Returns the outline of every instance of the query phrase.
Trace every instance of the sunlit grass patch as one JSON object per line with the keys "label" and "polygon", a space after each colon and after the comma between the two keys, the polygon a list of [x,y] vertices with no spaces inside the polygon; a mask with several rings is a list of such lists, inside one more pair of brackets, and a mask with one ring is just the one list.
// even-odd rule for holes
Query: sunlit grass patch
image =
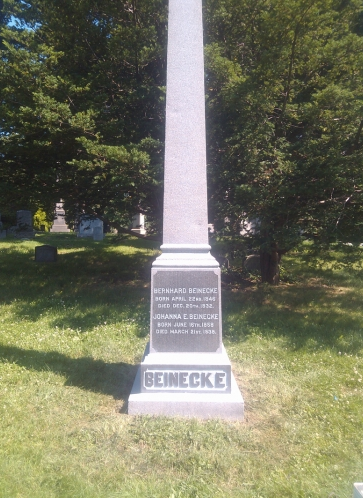
{"label": "sunlit grass patch", "polygon": [[[363,481],[362,356],[363,348],[361,299],[362,291],[362,271],[357,257],[350,268],[345,264],[346,252],[337,253],[336,259],[313,267],[304,260],[304,251],[285,257],[284,266],[293,281],[274,288],[256,285],[243,289],[225,288],[223,292],[224,340],[246,403],[245,421],[241,422],[183,420],[178,418],[131,417],[126,414],[126,404],[137,367],[146,344],[149,325],[149,267],[156,253],[154,244],[129,238],[121,241],[109,235],[103,242],[79,239],[72,234],[45,234],[30,241],[0,240],[0,420],[0,497],[173,497],[326,498],[351,498],[353,481]],[[34,262],[34,247],[43,242],[58,246],[58,263],[41,265]]]}

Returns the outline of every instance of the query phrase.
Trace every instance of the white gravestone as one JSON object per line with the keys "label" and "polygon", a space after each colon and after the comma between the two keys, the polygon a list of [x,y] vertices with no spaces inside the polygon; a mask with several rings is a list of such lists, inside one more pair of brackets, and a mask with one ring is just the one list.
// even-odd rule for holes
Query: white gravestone
{"label": "white gravestone", "polygon": [[231,365],[223,345],[222,337],[220,269],[218,262],[211,256],[208,239],[205,117],[202,0],[169,0],[168,44],[164,194],[163,233],[162,255],[153,263],[151,278],[151,308],[150,341],[133,386],[128,405],[128,413],[133,414],[169,415],[205,418],[243,419],[244,402],[231,370]]}
{"label": "white gravestone", "polygon": [[355,483],[354,485],[354,489],[353,498],[362,498],[363,496],[363,483]]}
{"label": "white gravestone", "polygon": [[93,234],[94,228],[98,227],[102,229],[102,234],[103,232],[103,221],[97,218],[94,218],[85,215],[81,217],[78,229],[78,237],[93,237]]}
{"label": "white gravestone", "polygon": [[134,215],[132,219],[132,222],[130,228],[133,231],[140,234],[140,235],[144,235],[146,234],[145,223],[145,217],[143,214],[139,213],[135,215]]}

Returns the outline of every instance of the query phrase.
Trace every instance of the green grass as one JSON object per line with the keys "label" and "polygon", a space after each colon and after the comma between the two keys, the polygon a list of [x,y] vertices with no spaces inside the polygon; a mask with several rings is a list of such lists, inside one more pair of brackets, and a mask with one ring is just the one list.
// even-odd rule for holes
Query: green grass
{"label": "green grass", "polygon": [[[100,242],[78,239],[72,234],[41,234],[32,241],[1,240],[0,249],[0,498],[105,497],[179,498],[240,497],[261,498],[292,497],[351,498],[353,482],[363,481],[363,364],[362,249],[337,247],[327,263],[308,265],[303,251],[284,258],[284,280],[291,282],[272,288],[256,285],[241,288],[230,286],[223,287],[224,341],[246,404],[244,422],[205,421],[131,416],[126,414],[126,403],[136,371],[148,338],[149,308],[149,269],[157,251],[151,243],[129,238],[119,241],[113,235]],[[34,246],[45,243],[58,245],[58,263],[42,264],[34,263]]]}

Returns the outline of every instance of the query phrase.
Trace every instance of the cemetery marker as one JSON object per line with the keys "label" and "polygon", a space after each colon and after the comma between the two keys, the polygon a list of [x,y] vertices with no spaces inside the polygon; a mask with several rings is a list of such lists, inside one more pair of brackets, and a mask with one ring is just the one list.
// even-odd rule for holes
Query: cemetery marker
{"label": "cemetery marker", "polygon": [[243,419],[244,401],[231,371],[231,365],[222,342],[220,267],[217,261],[211,256],[208,235],[206,160],[204,75],[202,0],[169,0],[167,85],[164,190],[163,235],[162,253],[153,264],[151,272],[151,309],[150,342],[136,377],[128,404],[128,414],[172,415],[205,418]]}
{"label": "cemetery marker", "polygon": [[57,247],[49,245],[43,245],[35,247],[35,261],[38,262],[43,263],[56,262],[57,260]]}
{"label": "cemetery marker", "polygon": [[65,212],[63,206],[63,201],[61,200],[60,202],[56,204],[55,213],[55,218],[50,232],[66,233],[71,231],[70,230],[66,224],[65,217]]}

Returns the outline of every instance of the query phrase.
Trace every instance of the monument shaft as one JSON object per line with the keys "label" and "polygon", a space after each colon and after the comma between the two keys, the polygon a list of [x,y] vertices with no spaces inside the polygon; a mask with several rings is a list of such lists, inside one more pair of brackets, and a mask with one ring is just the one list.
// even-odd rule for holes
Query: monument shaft
{"label": "monument shaft", "polygon": [[163,244],[208,244],[208,234],[206,165],[205,108],[203,43],[202,0],[170,0],[169,5],[167,77],[165,155],[164,190]]}

